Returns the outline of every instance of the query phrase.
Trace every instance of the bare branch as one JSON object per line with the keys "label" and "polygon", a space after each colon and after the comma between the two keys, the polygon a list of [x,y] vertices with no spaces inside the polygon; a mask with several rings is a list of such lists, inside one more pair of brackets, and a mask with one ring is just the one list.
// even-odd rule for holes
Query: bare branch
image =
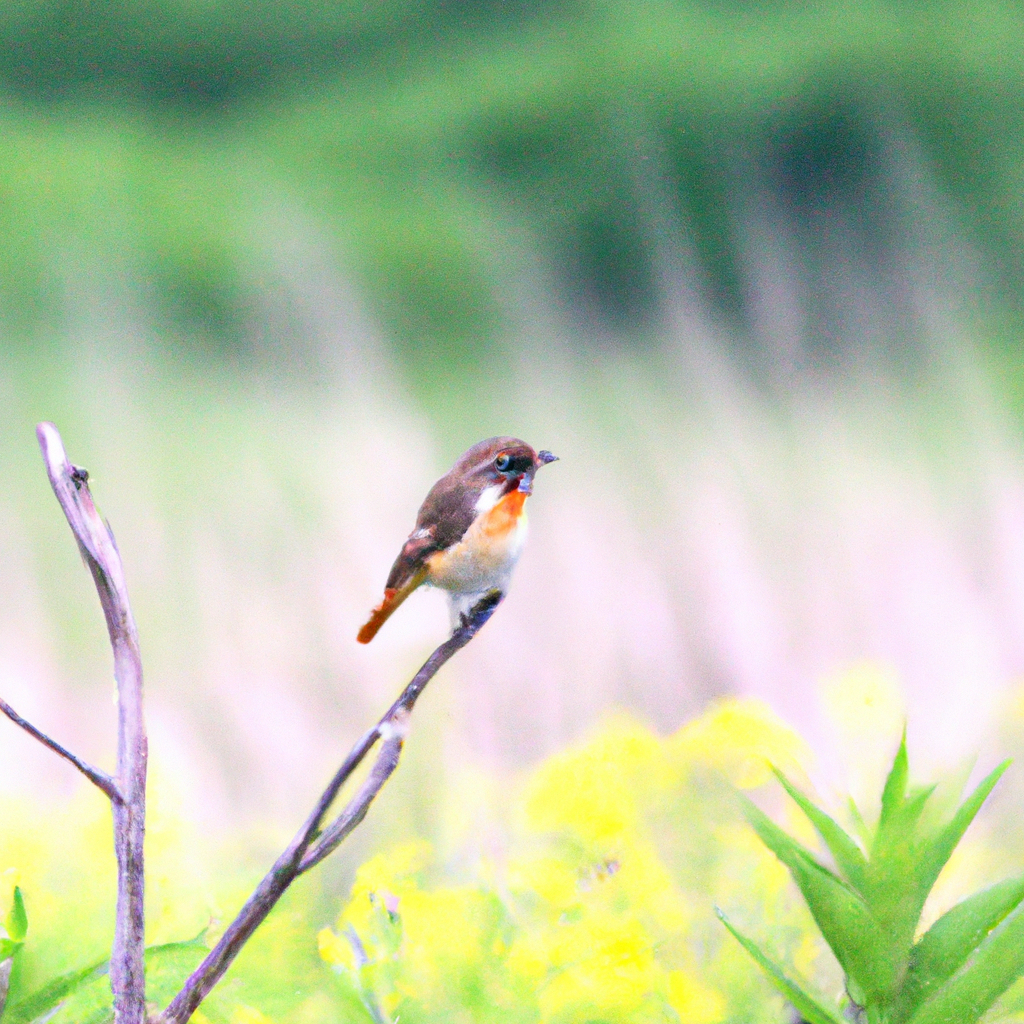
{"label": "bare branch", "polygon": [[45,734],[17,713],[7,702],[0,698],[0,710],[13,722],[44,745],[72,764],[114,802],[122,802],[122,797],[113,778],[82,760]]}
{"label": "bare branch", "polygon": [[[216,985],[247,941],[294,880],[329,855],[365,817],[369,807],[397,766],[407,729],[408,719],[418,698],[438,670],[482,628],[502,599],[501,592],[493,591],[481,599],[453,632],[452,636],[435,650],[378,724],[358,741],[326,788],[301,829],[262,881],[218,942],[157,1021],[161,1024],[186,1024],[211,989]],[[321,825],[342,787],[380,738],[381,748],[366,780],[329,827],[320,834]]]}
{"label": "bare branch", "polygon": [[406,733],[404,722],[401,728],[393,727],[380,733],[384,738],[381,748],[367,778],[356,794],[312,848],[305,855],[297,868],[300,874],[309,870],[334,851],[365,817],[370,805],[398,765]]}
{"label": "bare branch", "polygon": [[[376,1024],[391,1024],[387,1016],[381,1008],[375,995],[370,987],[364,983],[360,985],[362,999],[365,1006]],[[350,923],[346,930],[346,936],[352,949],[355,962],[358,970],[367,965],[369,961],[365,948],[355,928]]]}
{"label": "bare branch", "polygon": [[137,633],[129,602],[120,556],[112,533],[95,506],[88,485],[88,472],[69,463],[58,430],[50,423],[40,423],[36,430],[50,482],[91,572],[105,616],[113,655],[118,697],[118,742],[116,787],[122,799],[112,801],[115,849],[118,866],[118,893],[114,941],[110,970],[116,1024],[143,1024],[145,1017],[144,937],[144,867],[145,793],[148,750],[143,712],[142,669]]}

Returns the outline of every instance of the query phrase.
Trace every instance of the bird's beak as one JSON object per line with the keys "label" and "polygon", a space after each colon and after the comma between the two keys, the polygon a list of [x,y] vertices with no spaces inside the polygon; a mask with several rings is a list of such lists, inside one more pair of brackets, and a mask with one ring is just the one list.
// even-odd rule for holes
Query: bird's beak
{"label": "bird's beak", "polygon": [[518,485],[518,490],[526,494],[532,493],[533,479],[536,470],[543,466],[559,459],[548,450],[542,450],[537,453],[534,468],[523,474]]}

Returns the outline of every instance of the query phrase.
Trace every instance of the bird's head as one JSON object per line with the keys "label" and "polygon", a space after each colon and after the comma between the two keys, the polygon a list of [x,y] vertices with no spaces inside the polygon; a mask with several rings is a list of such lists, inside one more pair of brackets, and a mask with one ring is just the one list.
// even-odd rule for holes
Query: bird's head
{"label": "bird's head", "polygon": [[557,456],[546,450],[536,451],[525,442],[513,437],[495,437],[480,442],[469,449],[460,459],[455,468],[462,471],[466,478],[474,478],[482,490],[500,484],[504,494],[517,489],[527,494],[531,493],[535,473],[542,466],[557,460]]}

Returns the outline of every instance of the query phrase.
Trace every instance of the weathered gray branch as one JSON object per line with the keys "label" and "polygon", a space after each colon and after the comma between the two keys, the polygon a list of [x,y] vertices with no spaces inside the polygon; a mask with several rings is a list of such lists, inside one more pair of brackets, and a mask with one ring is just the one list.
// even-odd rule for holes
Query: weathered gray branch
{"label": "weathered gray branch", "polygon": [[[453,632],[451,637],[435,650],[382,719],[358,741],[324,791],[305,823],[262,881],[218,942],[158,1020],[159,1024],[186,1024],[205,997],[221,978],[246,942],[294,880],[329,855],[364,818],[371,804],[397,766],[407,729],[408,719],[420,694],[442,665],[470,641],[487,621],[503,597],[495,591],[483,597]],[[341,789],[378,740],[382,741],[380,750],[367,778],[330,825],[321,832],[321,825]]]}
{"label": "weathered gray branch", "polygon": [[121,802],[122,798],[113,778],[84,761],[45,734],[17,713],[7,702],[0,698],[0,711],[13,722],[44,745],[72,764],[84,775],[108,796],[112,801]]}
{"label": "weathered gray branch", "polygon": [[145,1024],[144,937],[144,869],[145,793],[148,750],[143,711],[143,680],[137,633],[129,602],[120,556],[112,533],[95,506],[88,485],[88,472],[69,463],[59,432],[51,423],[40,423],[36,431],[51,484],[90,571],[105,615],[113,655],[118,702],[118,752],[114,784],[118,795],[112,798],[115,850],[118,867],[118,891],[114,941],[110,969],[116,1024]]}

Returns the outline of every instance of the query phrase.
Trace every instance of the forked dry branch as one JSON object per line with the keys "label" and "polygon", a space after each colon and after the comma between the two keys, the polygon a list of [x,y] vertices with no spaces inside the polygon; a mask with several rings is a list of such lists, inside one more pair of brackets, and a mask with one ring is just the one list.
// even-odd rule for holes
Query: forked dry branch
{"label": "forked dry branch", "polygon": [[[486,622],[502,599],[502,595],[495,591],[481,599],[448,640],[434,651],[381,720],[358,741],[324,791],[306,822],[275,863],[218,942],[165,1011],[156,1018],[157,1024],[184,1024],[224,973],[246,942],[293,881],[333,852],[364,818],[371,803],[397,766],[406,734],[408,719],[423,689],[445,662],[469,642]],[[379,739],[381,744],[377,757],[361,787],[325,829],[321,827],[338,793]]]}
{"label": "forked dry branch", "polygon": [[[86,471],[69,463],[58,431],[51,423],[41,423],[37,433],[52,486],[92,574],[105,616],[114,657],[119,723],[117,765],[113,778],[82,760],[19,715],[2,699],[0,710],[18,726],[73,765],[111,800],[118,871],[117,915],[110,970],[115,1024],[145,1024],[147,1019],[144,965],[144,840],[147,745],[143,708],[141,659],[119,553],[110,528],[95,508]],[[154,1024],[185,1024],[292,882],[332,853],[364,818],[370,806],[398,764],[411,713],[424,688],[442,666],[477,634],[503,598],[495,590],[480,600],[446,641],[434,651],[381,720],[356,743],[322,794],[301,829],[166,1010],[148,1018]],[[366,779],[338,814],[324,824],[341,789],[379,741],[380,747]]]}

